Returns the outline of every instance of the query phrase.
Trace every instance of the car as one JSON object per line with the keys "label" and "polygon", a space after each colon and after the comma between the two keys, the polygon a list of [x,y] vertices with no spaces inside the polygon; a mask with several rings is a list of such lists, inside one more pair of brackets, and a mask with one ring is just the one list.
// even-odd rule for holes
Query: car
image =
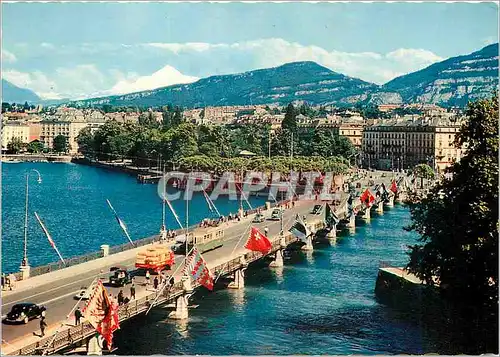
{"label": "car", "polygon": [[270,218],[268,219],[275,221],[279,221],[281,218],[282,211],[280,209],[276,208],[272,211]]}
{"label": "car", "polygon": [[315,205],[311,211],[311,214],[318,215],[322,213],[323,211],[323,207],[325,206],[317,204],[319,205]]}
{"label": "car", "polygon": [[92,290],[86,287],[81,287],[81,288],[80,292],[75,295],[74,298],[78,300],[88,300],[90,297]]}
{"label": "car", "polygon": [[45,310],[46,312],[46,307],[41,305],[40,306],[33,303],[20,303],[13,306],[11,310],[7,315],[5,320],[8,322],[21,322],[27,324],[31,320],[35,318],[40,318]]}
{"label": "car", "polygon": [[114,271],[114,275],[113,275],[109,277],[109,285],[122,287],[132,282],[132,280],[130,274],[127,270],[123,269],[118,269]]}
{"label": "car", "polygon": [[260,214],[256,214],[253,220],[252,219],[252,223],[259,223],[264,222],[265,218],[264,215]]}

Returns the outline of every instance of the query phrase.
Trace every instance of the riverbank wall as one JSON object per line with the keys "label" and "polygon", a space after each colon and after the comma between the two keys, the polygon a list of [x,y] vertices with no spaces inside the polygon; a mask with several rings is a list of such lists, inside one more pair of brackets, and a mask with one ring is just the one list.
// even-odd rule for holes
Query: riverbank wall
{"label": "riverbank wall", "polygon": [[37,154],[11,154],[7,155],[5,154],[1,156],[1,163],[8,163],[31,162],[63,162],[67,163],[72,162],[72,156],[66,155],[59,155]]}

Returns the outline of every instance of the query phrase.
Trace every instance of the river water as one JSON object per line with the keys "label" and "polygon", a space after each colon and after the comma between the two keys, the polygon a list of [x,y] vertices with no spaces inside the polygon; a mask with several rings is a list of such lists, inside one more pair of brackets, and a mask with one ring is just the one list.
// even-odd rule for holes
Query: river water
{"label": "river water", "polygon": [[339,238],[335,246],[316,247],[312,253],[298,253],[285,263],[285,267],[279,270],[260,266],[247,270],[244,290],[220,290],[210,293],[205,291],[195,294],[192,304],[200,306],[190,310],[190,319],[180,322],[168,320],[168,309],[155,309],[147,316],[141,316],[125,324],[116,336],[117,353],[145,355],[154,354],[244,355],[337,354],[419,354],[446,350],[447,341],[442,336],[428,332],[420,323],[400,312],[380,304],[375,300],[374,289],[379,261],[385,260],[401,266],[407,261],[405,245],[416,242],[416,234],[405,231],[401,228],[409,223],[409,214],[406,208],[398,206],[380,216],[374,216],[370,224],[356,228],[356,232]]}

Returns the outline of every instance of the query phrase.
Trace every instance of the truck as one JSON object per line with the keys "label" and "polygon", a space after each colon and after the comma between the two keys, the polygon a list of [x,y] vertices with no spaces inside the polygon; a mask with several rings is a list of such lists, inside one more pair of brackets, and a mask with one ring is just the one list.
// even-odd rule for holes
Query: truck
{"label": "truck", "polygon": [[156,271],[169,270],[173,266],[175,262],[175,258],[174,253],[167,245],[159,244],[148,247],[138,253],[137,252],[135,267],[139,269],[143,269]]}

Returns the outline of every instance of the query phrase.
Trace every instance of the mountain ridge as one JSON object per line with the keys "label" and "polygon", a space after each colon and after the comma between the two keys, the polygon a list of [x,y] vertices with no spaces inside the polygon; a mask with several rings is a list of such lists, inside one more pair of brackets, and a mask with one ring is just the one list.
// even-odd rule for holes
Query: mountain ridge
{"label": "mountain ridge", "polygon": [[236,105],[269,104],[284,104],[303,101],[313,104],[344,106],[351,106],[357,104],[376,104],[426,103],[439,104],[445,106],[465,106],[468,101],[488,96],[498,87],[498,43],[492,44],[472,53],[449,58],[417,71],[397,77],[382,85],[375,84],[334,71],[313,61],[303,61],[286,63],[280,66],[257,69],[240,73],[215,75],[199,79],[193,83],[177,84],[123,94],[110,95],[80,100],[72,100],[66,102],[83,106],[108,104],[120,106],[134,105],[147,106],[160,106],[171,104],[189,108],[194,107]]}

